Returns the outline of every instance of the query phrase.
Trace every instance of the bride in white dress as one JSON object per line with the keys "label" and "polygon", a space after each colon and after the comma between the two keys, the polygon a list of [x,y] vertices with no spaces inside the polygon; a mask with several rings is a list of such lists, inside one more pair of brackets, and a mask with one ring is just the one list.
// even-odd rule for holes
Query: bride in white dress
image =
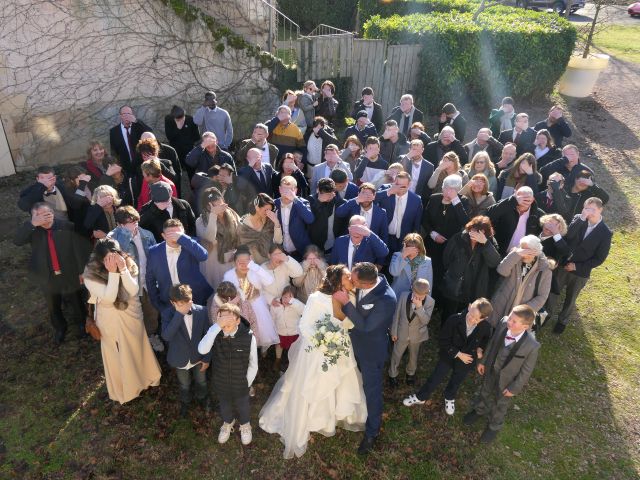
{"label": "bride in white dress", "polygon": [[328,314],[332,316],[332,322],[347,329],[352,325],[342,312],[339,304],[333,302],[331,294],[340,289],[353,290],[348,269],[343,265],[336,265],[328,268],[319,290],[310,295],[299,325],[300,337],[289,349],[289,366],[285,374],[280,378],[266,403],[260,412],[259,425],[266,432],[279,434],[285,446],[284,458],[300,457],[305,453],[311,432],[317,432],[327,436],[334,435],[336,426],[353,431],[363,431],[367,416],[366,402],[361,378],[351,345],[349,356],[340,357],[336,365],[330,365],[326,372],[322,370],[324,355],[316,349],[305,351],[311,344],[310,339],[316,331],[316,322]]}

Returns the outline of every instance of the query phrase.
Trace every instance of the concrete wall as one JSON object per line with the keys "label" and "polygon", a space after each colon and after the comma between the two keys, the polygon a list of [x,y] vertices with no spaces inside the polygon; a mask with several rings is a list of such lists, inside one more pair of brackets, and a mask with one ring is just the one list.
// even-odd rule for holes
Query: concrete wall
{"label": "concrete wall", "polygon": [[[11,0],[0,14],[0,113],[17,171],[43,164],[55,164],[77,160],[84,156],[89,140],[95,138],[108,142],[108,129],[117,123],[119,106],[125,103],[132,105],[137,116],[153,127],[160,139],[164,138],[164,118],[173,104],[182,105],[191,115],[200,103],[204,92],[210,89],[217,91],[220,106],[230,111],[238,139],[250,134],[252,124],[269,116],[277,99],[277,93],[270,88],[271,71],[262,68],[257,60],[227,46],[221,53],[215,47],[225,47],[224,40],[215,40],[202,22],[184,22],[158,0],[59,0],[52,2],[41,0]],[[262,17],[257,17],[253,34],[256,41],[269,30]]]}

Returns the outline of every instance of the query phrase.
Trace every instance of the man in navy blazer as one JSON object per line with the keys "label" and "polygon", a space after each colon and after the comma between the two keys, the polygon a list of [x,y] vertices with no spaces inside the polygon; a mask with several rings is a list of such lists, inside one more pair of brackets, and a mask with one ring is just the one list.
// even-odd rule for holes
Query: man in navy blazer
{"label": "man in navy blazer", "polygon": [[401,250],[404,237],[409,233],[415,232],[419,232],[423,210],[422,200],[414,193],[408,190],[411,180],[410,174],[401,171],[396,177],[394,183],[388,186],[382,186],[376,195],[376,203],[386,210],[387,214],[389,238],[387,244],[391,253]]}
{"label": "man in navy blazer", "polygon": [[279,188],[280,198],[275,200],[275,205],[279,221],[282,226],[283,238],[283,247],[286,253],[296,259],[301,259],[310,241],[306,226],[314,223],[314,216],[310,208],[309,202],[302,198],[296,197],[297,183],[294,177],[288,176],[283,177]]}
{"label": "man in navy blazer", "polygon": [[356,184],[349,180],[347,173],[343,169],[335,168],[331,173],[330,177],[335,183],[335,192],[338,197],[343,200],[349,200],[356,197],[358,194],[358,188]]}
{"label": "man in navy blazer", "polygon": [[[566,293],[562,309],[558,315],[558,320],[553,331],[557,334],[561,334],[568,324],[575,309],[577,297],[588,281],[592,270],[602,264],[606,259],[610,250],[613,233],[605,223],[602,216],[603,206],[602,200],[597,197],[591,197],[586,200],[581,214],[575,216],[568,229],[565,240],[569,247],[571,253],[557,270],[556,278],[559,294],[566,287]],[[551,293],[547,305],[550,317],[558,301],[558,294]]]}
{"label": "man in navy blazer", "polygon": [[358,262],[370,262],[379,265],[383,265],[389,252],[387,245],[374,233],[367,226],[366,219],[359,215],[354,215],[349,222],[349,234],[340,237],[336,239],[334,245],[329,261],[330,265],[341,264],[347,265],[349,269]]}
{"label": "man in navy blazer", "polygon": [[335,213],[337,217],[350,219],[353,215],[360,215],[364,217],[367,225],[372,232],[379,236],[385,244],[388,240],[388,223],[386,210],[374,203],[376,192],[375,186],[370,183],[362,183],[359,188],[359,192],[357,197],[349,200],[337,208]]}
{"label": "man in navy blazer", "polygon": [[249,165],[242,168],[238,171],[238,184],[241,189],[248,189],[247,196],[253,198],[259,193],[265,193],[271,197],[274,197],[274,189],[273,180],[275,173],[271,165],[262,163],[262,152],[256,148],[252,148],[247,153],[246,157]]}
{"label": "man in navy blazer", "polygon": [[352,270],[352,281],[356,289],[356,305],[350,303],[348,294],[340,290],[332,296],[343,305],[342,310],[355,325],[350,331],[355,357],[362,376],[368,414],[365,435],[357,451],[364,455],[372,449],[380,431],[383,409],[383,385],[384,367],[389,351],[389,333],[397,303],[396,296],[384,276],[378,274],[376,266],[367,262],[356,264]]}
{"label": "man in navy blazer", "polygon": [[208,256],[207,250],[195,240],[184,233],[184,229],[181,222],[176,219],[169,219],[164,223],[162,237],[166,240],[150,248],[147,260],[146,282],[148,292],[152,305],[161,313],[171,307],[169,293],[172,286],[184,282],[192,287],[194,302],[200,305],[206,305],[208,299],[214,291],[200,272],[199,263],[205,261]]}
{"label": "man in navy blazer", "polygon": [[423,158],[424,148],[424,144],[421,139],[411,140],[409,152],[405,155],[400,157],[399,160],[405,171],[411,175],[411,180],[409,188],[410,191],[421,197],[423,207],[428,201],[432,190],[428,186],[428,182],[434,171],[434,166]]}
{"label": "man in navy blazer", "polygon": [[209,320],[207,311],[205,307],[193,303],[192,290],[188,284],[179,284],[171,287],[169,295],[172,307],[165,310],[162,315],[162,338],[169,343],[167,355],[167,361],[171,367],[175,368],[179,384],[179,395],[181,406],[180,413],[182,417],[186,417],[191,399],[190,389],[193,375],[193,379],[195,383],[195,397],[207,410],[211,409],[207,393],[206,371],[211,359],[211,351],[203,355],[198,352],[198,345],[209,329]]}

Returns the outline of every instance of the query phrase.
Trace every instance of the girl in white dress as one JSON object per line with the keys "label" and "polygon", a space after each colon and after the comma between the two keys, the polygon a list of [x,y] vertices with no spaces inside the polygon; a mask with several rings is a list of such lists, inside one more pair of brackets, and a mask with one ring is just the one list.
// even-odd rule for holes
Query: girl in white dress
{"label": "girl in white dress", "polygon": [[343,264],[328,267],[326,276],[318,291],[310,295],[299,325],[300,337],[293,344],[289,352],[289,368],[275,386],[273,392],[260,413],[259,424],[266,432],[279,434],[285,446],[284,458],[300,457],[305,453],[311,432],[317,432],[327,436],[334,435],[336,426],[353,431],[363,431],[367,416],[366,403],[361,377],[351,345],[349,356],[340,357],[336,365],[330,365],[327,371],[322,370],[324,355],[317,349],[306,350],[311,344],[310,339],[316,331],[316,322],[328,314],[332,316],[332,323],[341,325],[346,331],[352,324],[344,315],[339,304],[333,302],[332,293],[342,289],[353,290],[348,269]]}
{"label": "girl in white dress", "polygon": [[264,287],[274,282],[274,275],[254,262],[247,246],[239,245],[234,255],[234,267],[224,274],[223,280],[233,283],[237,288],[243,300],[250,302],[258,322],[258,331],[255,338],[264,355],[269,346],[279,344],[279,337],[277,333],[263,292]]}

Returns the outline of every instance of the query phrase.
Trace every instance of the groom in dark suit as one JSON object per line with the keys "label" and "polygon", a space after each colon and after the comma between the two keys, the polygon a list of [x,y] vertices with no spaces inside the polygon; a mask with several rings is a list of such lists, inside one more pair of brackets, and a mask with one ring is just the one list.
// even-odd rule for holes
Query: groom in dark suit
{"label": "groom in dark suit", "polygon": [[349,302],[348,294],[342,290],[332,295],[342,306],[342,310],[355,325],[350,334],[357,363],[362,375],[368,413],[365,435],[358,449],[358,454],[366,454],[372,449],[379,434],[382,421],[383,405],[383,383],[384,365],[388,357],[389,345],[389,331],[397,303],[396,296],[383,275],[379,275],[375,265],[368,262],[356,263],[352,270],[352,281],[356,289],[356,306]]}

